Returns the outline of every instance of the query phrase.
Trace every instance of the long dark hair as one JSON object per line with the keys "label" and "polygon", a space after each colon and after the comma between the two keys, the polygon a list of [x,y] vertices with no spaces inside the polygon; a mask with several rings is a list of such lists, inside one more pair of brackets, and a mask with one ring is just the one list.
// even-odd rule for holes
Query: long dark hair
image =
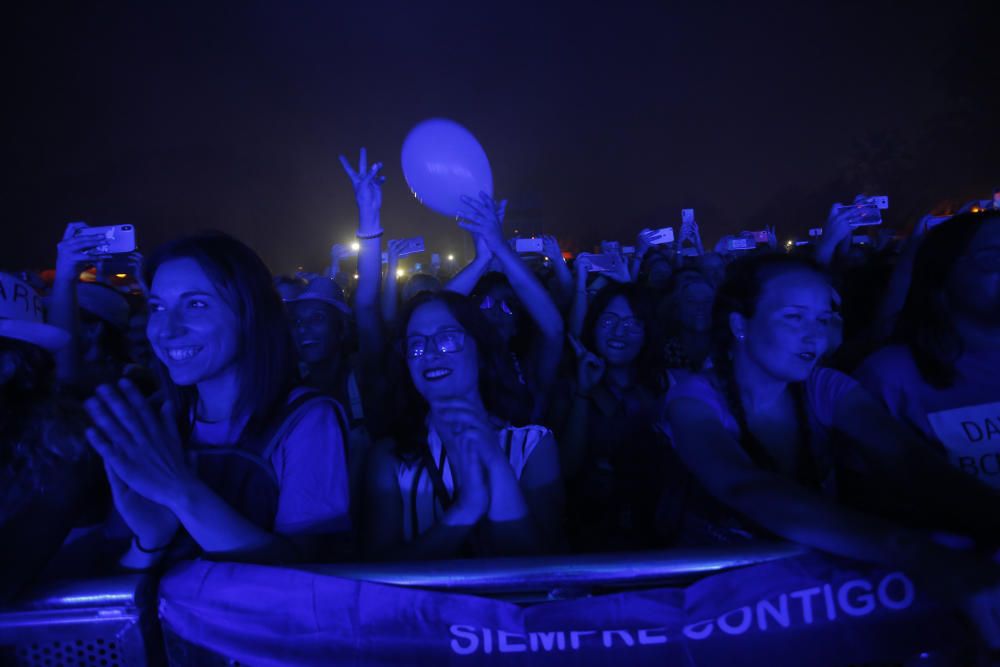
{"label": "long dark hair", "polygon": [[956,379],[956,363],[965,349],[959,333],[953,322],[953,315],[947,295],[947,283],[959,259],[964,255],[983,222],[1000,222],[1000,212],[959,214],[931,229],[921,243],[914,261],[910,286],[904,305],[897,320],[893,337],[895,341],[907,346],[924,381],[935,388],[948,388]]}
{"label": "long dark hair", "polygon": [[[225,301],[237,314],[240,330],[237,358],[240,391],[235,408],[235,415],[250,415],[246,432],[251,433],[262,428],[285,401],[294,381],[295,371],[295,352],[279,295],[273,285],[271,273],[253,250],[239,240],[220,232],[211,232],[178,239],[160,247],[150,258],[144,269],[145,284],[151,286],[158,267],[171,260],[185,258],[194,260],[214,284]],[[196,398],[196,387],[179,387],[172,382],[165,366],[157,360],[155,365],[161,382],[174,406],[181,431],[186,437],[193,425],[192,416]]]}
{"label": "long dark hair", "polygon": [[664,382],[665,374],[661,349],[663,340],[662,332],[657,322],[654,296],[649,289],[632,283],[618,283],[612,282],[598,291],[589,305],[584,320],[581,341],[588,350],[595,351],[595,332],[599,317],[615,298],[622,297],[627,302],[635,317],[643,322],[645,338],[643,345],[634,363],[638,374],[639,384],[656,394],[666,389]]}
{"label": "long dark hair", "polygon": [[[716,293],[712,311],[711,354],[715,379],[727,402],[730,411],[740,427],[742,445],[754,462],[768,468],[774,468],[774,462],[749,429],[738,383],[735,376],[732,351],[734,338],[730,324],[730,314],[738,313],[748,320],[753,317],[766,282],[777,275],[795,270],[807,270],[826,278],[826,273],[814,261],[793,255],[769,252],[742,257],[727,267],[726,276]],[[804,382],[789,384],[799,412],[800,441],[807,439],[809,426],[806,408]]]}
{"label": "long dark hair", "polygon": [[396,418],[392,429],[398,453],[402,458],[412,458],[426,445],[427,431],[425,422],[429,407],[412,382],[403,351],[408,324],[414,312],[423,305],[436,302],[444,305],[469,336],[475,341],[478,355],[478,387],[484,406],[489,413],[507,422],[518,424],[526,423],[531,406],[525,387],[519,384],[511,358],[502,348],[502,343],[473,298],[445,290],[434,293],[421,293],[407,303],[399,319],[395,336],[396,384]]}

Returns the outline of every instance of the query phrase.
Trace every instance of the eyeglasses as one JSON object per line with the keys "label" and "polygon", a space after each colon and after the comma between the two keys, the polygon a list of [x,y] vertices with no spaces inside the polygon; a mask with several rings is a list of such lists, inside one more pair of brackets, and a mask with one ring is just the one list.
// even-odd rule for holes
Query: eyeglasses
{"label": "eyeglasses", "polygon": [[408,336],[405,340],[405,354],[408,359],[416,359],[424,355],[430,342],[430,348],[443,353],[456,353],[464,350],[465,332],[460,330],[447,330],[429,336],[417,335]]}
{"label": "eyeglasses", "polygon": [[644,331],[644,323],[640,320],[633,317],[621,318],[617,315],[613,313],[606,313],[598,319],[598,325],[603,328],[613,331],[617,330],[620,322],[626,335],[641,335]]}
{"label": "eyeglasses", "polygon": [[499,306],[502,312],[509,316],[513,316],[513,311],[505,300],[499,300],[487,295],[481,302],[480,307],[483,310],[490,310],[498,306]]}

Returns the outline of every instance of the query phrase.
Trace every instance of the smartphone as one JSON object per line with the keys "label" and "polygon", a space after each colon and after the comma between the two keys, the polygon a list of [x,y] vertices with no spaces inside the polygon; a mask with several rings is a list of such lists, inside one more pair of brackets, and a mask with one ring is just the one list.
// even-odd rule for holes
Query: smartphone
{"label": "smartphone", "polygon": [[621,246],[620,242],[616,241],[601,241],[601,249],[602,253],[607,254],[621,254]]}
{"label": "smartphone", "polygon": [[133,252],[136,248],[135,229],[133,225],[116,225],[112,226],[79,228],[75,235],[88,234],[102,234],[105,239],[104,243],[95,247],[92,253],[101,255],[108,254],[120,254]]}
{"label": "smartphone", "polygon": [[433,253],[431,256],[431,265],[434,266],[440,266],[441,262],[440,254],[438,253]]}
{"label": "smartphone", "polygon": [[622,254],[627,256],[631,256],[635,255],[636,250],[635,246],[622,246]]}
{"label": "smartphone", "polygon": [[852,245],[870,245],[871,241],[870,237],[866,235],[852,235]]}
{"label": "smartphone", "polygon": [[675,239],[672,227],[665,227],[654,230],[649,241],[650,245],[659,245],[674,242]]}
{"label": "smartphone", "polygon": [[884,210],[889,208],[889,200],[888,196],[876,196],[868,198],[868,202],[876,205],[880,210]]}
{"label": "smartphone", "polygon": [[682,209],[681,213],[682,217],[682,223],[690,223],[695,221],[694,209],[693,208],[689,209]]}
{"label": "smartphone", "polygon": [[543,253],[543,240],[539,238],[517,238],[515,245],[515,251],[518,253]]}
{"label": "smartphone", "polygon": [[727,249],[730,251],[738,251],[753,250],[756,248],[756,244],[753,238],[732,238],[727,240]]}
{"label": "smartphone", "polygon": [[590,263],[588,267],[588,271],[593,272],[604,272],[617,270],[620,260],[618,255],[601,254],[589,255]]}
{"label": "smartphone", "polygon": [[822,228],[810,228],[808,233],[810,237],[820,237],[822,234]]}
{"label": "smartphone", "polygon": [[846,205],[840,205],[839,210],[849,209],[851,218],[849,223],[851,227],[879,225],[882,223],[881,213],[879,208],[874,202],[862,202],[862,203]]}
{"label": "smartphone", "polygon": [[413,254],[424,252],[425,248],[424,240],[422,236],[414,237],[402,239],[403,244],[398,256],[403,257]]}
{"label": "smartphone", "polygon": [[769,243],[769,233],[765,230],[763,231],[759,231],[747,232],[752,235],[755,243],[760,244],[765,244]]}
{"label": "smartphone", "polygon": [[810,241],[804,240],[794,241],[794,246],[798,247],[810,245]]}

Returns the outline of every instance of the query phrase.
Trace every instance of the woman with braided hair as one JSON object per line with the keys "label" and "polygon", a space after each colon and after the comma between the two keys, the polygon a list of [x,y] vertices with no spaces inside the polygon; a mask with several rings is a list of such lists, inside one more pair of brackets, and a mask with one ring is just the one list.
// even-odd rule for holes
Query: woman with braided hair
{"label": "woman with braided hair", "polygon": [[1000,609],[1000,569],[980,552],[952,550],[936,543],[928,532],[845,507],[837,502],[836,463],[860,458],[900,494],[935,490],[934,496],[913,497],[914,505],[936,504],[935,516],[950,516],[950,530],[972,530],[973,526],[960,526],[965,507],[977,507],[981,524],[973,535],[997,539],[998,495],[985,485],[975,484],[912,441],[914,437],[848,376],[817,365],[827,351],[833,294],[826,275],[816,265],[788,255],[769,254],[748,257],[731,264],[714,300],[712,320],[713,370],[686,378],[670,389],[666,402],[664,430],[671,436],[678,459],[694,480],[679,512],[682,539],[728,540],[755,536],[786,539],[840,556],[899,567],[938,591],[950,593],[969,612],[983,634],[996,638],[998,630],[988,612]]}

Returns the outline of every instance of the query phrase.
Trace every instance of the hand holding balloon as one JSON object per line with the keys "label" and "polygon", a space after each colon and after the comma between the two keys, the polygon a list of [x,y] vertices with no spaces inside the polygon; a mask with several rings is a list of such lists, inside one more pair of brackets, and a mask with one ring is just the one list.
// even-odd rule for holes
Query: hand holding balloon
{"label": "hand holding balloon", "polygon": [[459,226],[473,234],[476,238],[481,238],[486,247],[495,254],[505,248],[502,228],[502,224],[507,204],[506,199],[498,203],[488,193],[481,192],[478,200],[464,195],[461,199],[466,209],[459,214]]}

